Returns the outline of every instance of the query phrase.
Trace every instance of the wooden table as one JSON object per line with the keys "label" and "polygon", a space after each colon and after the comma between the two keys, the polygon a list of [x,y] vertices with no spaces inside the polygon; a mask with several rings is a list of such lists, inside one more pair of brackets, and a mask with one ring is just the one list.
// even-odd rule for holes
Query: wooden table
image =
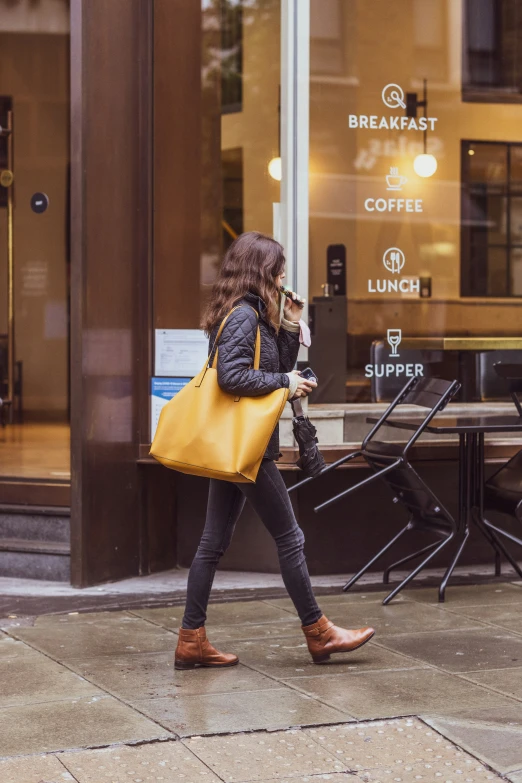
{"label": "wooden table", "polygon": [[473,351],[471,352],[494,350],[522,350],[522,337],[502,337],[458,336],[448,337],[440,336],[438,337],[403,337],[400,346],[407,349],[454,351]]}

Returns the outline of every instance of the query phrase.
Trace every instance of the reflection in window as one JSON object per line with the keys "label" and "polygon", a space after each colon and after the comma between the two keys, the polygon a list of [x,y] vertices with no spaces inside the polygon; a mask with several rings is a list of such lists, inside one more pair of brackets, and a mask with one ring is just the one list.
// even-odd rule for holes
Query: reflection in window
{"label": "reflection in window", "polygon": [[488,102],[516,100],[520,100],[522,89],[522,56],[520,48],[522,40],[522,8],[519,0],[466,0],[465,6],[463,60],[463,99]]}
{"label": "reflection in window", "polygon": [[311,0],[310,5],[310,74],[337,75],[342,75],[344,71],[344,63],[343,42],[344,38],[343,21],[343,9],[341,0]]}
{"label": "reflection in window", "polygon": [[219,4],[221,20],[221,95],[222,113],[238,112],[242,110],[243,52],[243,0],[218,0]]}
{"label": "reflection in window", "polygon": [[416,77],[441,82],[448,78],[447,66],[448,62],[446,42],[446,34],[448,22],[447,15],[447,6],[439,0],[415,0],[413,7],[413,18],[414,68]]}
{"label": "reflection in window", "polygon": [[462,141],[462,296],[495,296],[499,297],[522,296],[522,144]]}
{"label": "reflection in window", "polygon": [[222,178],[223,200],[223,217],[222,221],[223,235],[223,249],[227,250],[234,238],[244,232],[243,221],[243,159],[242,148],[235,148],[227,150],[222,150]]}

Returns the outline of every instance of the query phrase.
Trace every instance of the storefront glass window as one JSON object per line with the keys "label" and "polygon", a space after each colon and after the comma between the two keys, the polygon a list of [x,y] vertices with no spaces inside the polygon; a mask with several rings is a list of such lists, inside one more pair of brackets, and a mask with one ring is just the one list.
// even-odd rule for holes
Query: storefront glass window
{"label": "storefront glass window", "polygon": [[[518,0],[398,0],[310,0],[309,294],[315,347],[310,350],[310,362],[324,382],[312,403],[345,405],[387,403],[413,374],[459,379],[463,386],[458,404],[474,404],[487,400],[483,380],[473,369],[482,365],[472,338],[516,337],[520,332],[522,281],[522,114],[517,41],[522,32],[522,3]],[[469,340],[461,351],[449,350],[443,338],[460,337]],[[521,345],[511,345],[510,360],[522,363]],[[488,350],[488,371],[494,373],[495,354]],[[494,398],[509,403],[508,389]]]}

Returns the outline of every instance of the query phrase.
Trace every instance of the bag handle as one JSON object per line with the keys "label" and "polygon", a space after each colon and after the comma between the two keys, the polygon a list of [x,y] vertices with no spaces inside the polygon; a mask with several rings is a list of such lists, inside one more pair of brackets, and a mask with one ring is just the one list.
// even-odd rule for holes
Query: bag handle
{"label": "bag handle", "polygon": [[[229,317],[235,310],[240,309],[243,305],[238,305],[231,310],[223,320],[217,334],[210,354],[207,361],[207,365],[213,350],[216,349],[212,365],[213,370],[217,367],[218,349],[216,346],[220,338],[226,322]],[[261,343],[260,330],[258,325],[257,330],[255,346],[255,352],[253,369],[259,370],[260,366],[260,353]],[[250,308],[256,313],[256,316],[259,320],[259,314],[254,308]]]}

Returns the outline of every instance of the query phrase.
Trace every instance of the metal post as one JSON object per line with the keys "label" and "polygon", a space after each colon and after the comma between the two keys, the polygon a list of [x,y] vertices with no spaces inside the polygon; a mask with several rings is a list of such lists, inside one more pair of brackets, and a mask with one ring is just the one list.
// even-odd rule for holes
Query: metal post
{"label": "metal post", "polygon": [[14,333],[14,250],[13,227],[13,197],[12,182],[13,160],[13,111],[8,109],[6,113],[7,121],[6,127],[0,127],[0,136],[6,139],[6,156],[7,170],[3,173],[8,175],[7,181],[2,183],[7,192],[7,311],[7,368],[8,382],[7,399],[4,399],[4,404],[9,402],[9,418],[12,423],[13,416],[15,352]]}
{"label": "metal post", "polygon": [[[13,187],[11,184],[7,189],[7,239],[8,261],[8,398],[11,403],[9,413],[11,423],[13,419],[14,393],[15,344],[14,339],[15,318],[14,311],[14,248],[13,225]],[[7,113],[7,168],[13,172],[13,115],[11,109]]]}
{"label": "metal post", "polygon": [[[289,286],[300,293],[308,301],[308,225],[309,221],[308,192],[309,118],[309,58],[310,36],[310,0],[282,0],[281,7],[281,147],[282,169],[281,194],[281,237],[287,260],[287,278]],[[306,309],[303,318],[307,318]]]}

